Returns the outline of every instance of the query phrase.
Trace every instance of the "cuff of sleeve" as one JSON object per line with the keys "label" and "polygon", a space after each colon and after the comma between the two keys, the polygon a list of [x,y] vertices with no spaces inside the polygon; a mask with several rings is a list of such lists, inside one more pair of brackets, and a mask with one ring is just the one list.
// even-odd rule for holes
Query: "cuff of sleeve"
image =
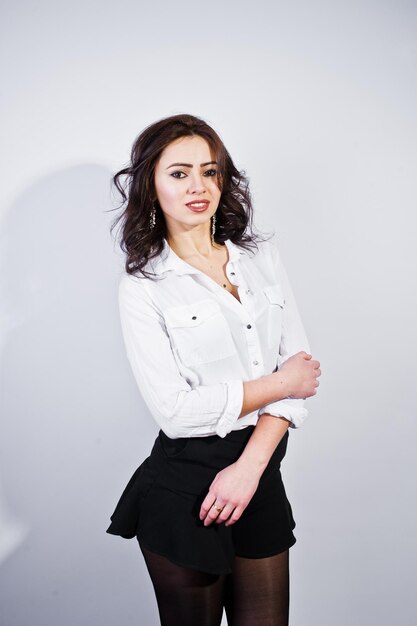
{"label": "cuff of sleeve", "polygon": [[233,380],[226,383],[227,402],[222,415],[218,421],[215,430],[217,435],[223,438],[231,431],[238,418],[239,418],[243,403],[244,397],[244,388],[242,380]]}
{"label": "cuff of sleeve", "polygon": [[274,416],[282,416],[290,421],[289,427],[294,428],[299,428],[303,423],[308,414],[308,410],[301,404],[305,401],[301,399],[286,399],[284,400],[280,400],[260,408],[258,412],[258,417],[264,413],[268,413]]}

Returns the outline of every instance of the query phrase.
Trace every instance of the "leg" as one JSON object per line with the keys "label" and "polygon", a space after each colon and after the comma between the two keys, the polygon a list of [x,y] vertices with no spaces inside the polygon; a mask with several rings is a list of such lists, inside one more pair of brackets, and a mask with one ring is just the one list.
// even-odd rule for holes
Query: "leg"
{"label": "leg", "polygon": [[235,557],[233,571],[228,577],[226,589],[225,604],[228,626],[288,626],[289,612],[289,549],[267,558],[249,558]]}
{"label": "leg", "polygon": [[180,566],[161,556],[150,551],[144,547],[140,545],[154,588],[161,622],[161,626],[220,626],[223,610],[223,601],[225,581],[225,576],[211,574]]}

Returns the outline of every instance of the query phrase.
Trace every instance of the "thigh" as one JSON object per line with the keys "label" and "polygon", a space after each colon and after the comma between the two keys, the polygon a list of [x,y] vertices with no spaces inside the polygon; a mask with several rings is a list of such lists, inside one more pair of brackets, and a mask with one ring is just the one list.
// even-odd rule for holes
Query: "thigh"
{"label": "thigh", "polygon": [[232,574],[228,576],[226,589],[225,604],[228,626],[288,626],[289,608],[289,549],[280,553],[264,558],[251,558],[235,557]]}
{"label": "thigh", "polygon": [[275,555],[291,547],[297,541],[294,534],[295,522],[279,469],[275,469],[268,475],[262,476],[257,490],[239,520],[231,526],[236,556],[248,558],[261,558]]}
{"label": "thigh", "polygon": [[163,556],[149,550],[143,545],[139,544],[154,588],[161,622],[161,626],[220,626],[222,618],[225,587],[225,575],[212,574],[180,565]]}

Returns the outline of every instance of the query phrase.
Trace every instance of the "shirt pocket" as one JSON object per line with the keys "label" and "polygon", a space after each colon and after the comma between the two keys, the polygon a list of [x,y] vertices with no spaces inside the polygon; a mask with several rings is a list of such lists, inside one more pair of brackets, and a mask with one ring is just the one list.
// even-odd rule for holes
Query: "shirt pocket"
{"label": "shirt pocket", "polygon": [[281,340],[283,325],[283,315],[285,304],[285,299],[280,284],[273,284],[265,287],[262,290],[267,302],[267,336],[269,345],[275,348],[279,348]]}
{"label": "shirt pocket", "polygon": [[216,301],[209,299],[204,299],[189,305],[172,307],[164,311],[165,323],[178,354],[185,365],[193,365],[217,361],[232,356],[236,353],[236,347],[228,324],[221,311],[220,305]]}

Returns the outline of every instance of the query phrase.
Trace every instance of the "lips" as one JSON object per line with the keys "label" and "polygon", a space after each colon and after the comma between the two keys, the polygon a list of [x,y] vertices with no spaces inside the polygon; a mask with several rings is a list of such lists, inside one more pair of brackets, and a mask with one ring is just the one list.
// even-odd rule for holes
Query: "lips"
{"label": "lips", "polygon": [[209,201],[205,200],[201,200],[203,201],[194,201],[187,203],[186,204],[187,207],[198,209],[207,208],[208,204],[209,206]]}
{"label": "lips", "polygon": [[209,206],[209,201],[204,200],[206,201],[195,201],[187,203],[186,205],[189,209],[190,210],[194,212],[203,212],[207,210]]}

